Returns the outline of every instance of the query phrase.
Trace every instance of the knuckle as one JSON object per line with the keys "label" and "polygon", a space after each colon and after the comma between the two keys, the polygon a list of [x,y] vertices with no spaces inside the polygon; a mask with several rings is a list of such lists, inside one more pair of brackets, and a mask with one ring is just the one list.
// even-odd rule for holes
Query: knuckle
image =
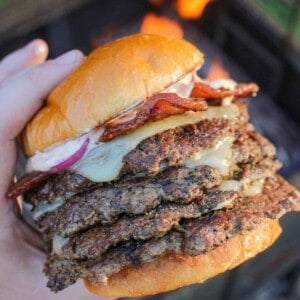
{"label": "knuckle", "polygon": [[49,66],[51,66],[51,63],[49,62],[45,62],[45,63],[37,65],[31,67],[27,70],[26,71],[24,75],[26,76],[27,80],[34,84],[36,84],[44,80],[45,76],[49,71]]}

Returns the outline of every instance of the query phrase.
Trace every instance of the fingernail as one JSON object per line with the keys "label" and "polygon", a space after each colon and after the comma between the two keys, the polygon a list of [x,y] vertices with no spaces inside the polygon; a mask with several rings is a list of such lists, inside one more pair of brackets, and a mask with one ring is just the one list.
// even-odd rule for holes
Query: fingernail
{"label": "fingernail", "polygon": [[77,50],[72,50],[60,56],[54,60],[56,63],[61,64],[71,64],[79,61],[82,56],[81,52]]}
{"label": "fingernail", "polygon": [[47,44],[42,40],[38,39],[31,42],[25,46],[25,49],[36,56],[39,56],[43,54],[47,53],[48,49]]}

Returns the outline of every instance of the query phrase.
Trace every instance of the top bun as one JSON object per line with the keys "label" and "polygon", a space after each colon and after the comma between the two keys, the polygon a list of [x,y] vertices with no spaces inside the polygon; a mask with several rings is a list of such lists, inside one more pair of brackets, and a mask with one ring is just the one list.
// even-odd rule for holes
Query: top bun
{"label": "top bun", "polygon": [[52,91],[46,100],[46,104],[33,118],[25,129],[22,136],[25,153],[30,156],[64,140],[76,137],[93,128],[100,125],[114,117],[127,107],[139,99],[144,99],[176,82],[187,73],[199,68],[203,62],[203,54],[195,47],[186,41],[169,37],[153,35],[136,34],[116,40],[101,47],[92,52],[81,65]]}

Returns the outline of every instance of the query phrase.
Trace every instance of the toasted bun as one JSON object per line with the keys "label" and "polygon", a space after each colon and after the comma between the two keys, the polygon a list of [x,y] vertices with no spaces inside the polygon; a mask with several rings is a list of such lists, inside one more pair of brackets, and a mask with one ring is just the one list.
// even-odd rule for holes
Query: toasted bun
{"label": "toasted bun", "polygon": [[47,98],[45,107],[39,111],[27,126],[22,136],[24,148],[27,155],[32,155],[38,151],[42,151],[57,143],[80,135],[90,129],[100,125],[115,116],[127,107],[139,99],[143,99],[165,88],[175,82],[187,73],[199,68],[203,62],[203,56],[201,52],[187,41],[161,36],[136,34],[110,43],[93,51],[82,64],[55,89]]}
{"label": "toasted bun", "polygon": [[94,286],[88,279],[85,279],[85,284],[89,291],[98,295],[114,297],[128,297],[143,296],[173,290],[188,285],[202,282],[225,271],[233,268],[267,248],[277,239],[281,232],[281,228],[278,222],[274,220],[266,219],[266,222],[259,224],[253,231],[245,231],[230,239],[226,243],[207,253],[198,256],[178,255],[171,254],[148,263],[144,263],[139,267],[129,266],[110,277],[107,285]]}

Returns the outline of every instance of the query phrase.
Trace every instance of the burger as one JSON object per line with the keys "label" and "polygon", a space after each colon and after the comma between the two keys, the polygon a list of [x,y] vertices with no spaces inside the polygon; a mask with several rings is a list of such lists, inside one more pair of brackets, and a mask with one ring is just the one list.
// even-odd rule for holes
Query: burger
{"label": "burger", "polygon": [[300,206],[299,192],[276,173],[282,164],[275,159],[275,147],[257,132],[250,123],[246,104],[241,98],[254,96],[259,91],[255,83],[237,83],[229,79],[205,80],[198,77],[197,72],[203,63],[203,54],[194,46],[184,40],[152,35],[135,34],[109,43],[91,53],[82,64],[50,93],[43,107],[28,124],[21,137],[25,152],[29,156],[24,176],[7,191],[11,199],[23,194],[25,201],[31,205],[33,219],[50,249],[44,268],[49,288],[55,292],[61,291],[82,278],[90,291],[96,294],[115,297],[148,295],[171,290],[194,283],[198,283],[236,266],[267,248],[274,242],[282,231],[277,219],[288,211],[298,211]]}

